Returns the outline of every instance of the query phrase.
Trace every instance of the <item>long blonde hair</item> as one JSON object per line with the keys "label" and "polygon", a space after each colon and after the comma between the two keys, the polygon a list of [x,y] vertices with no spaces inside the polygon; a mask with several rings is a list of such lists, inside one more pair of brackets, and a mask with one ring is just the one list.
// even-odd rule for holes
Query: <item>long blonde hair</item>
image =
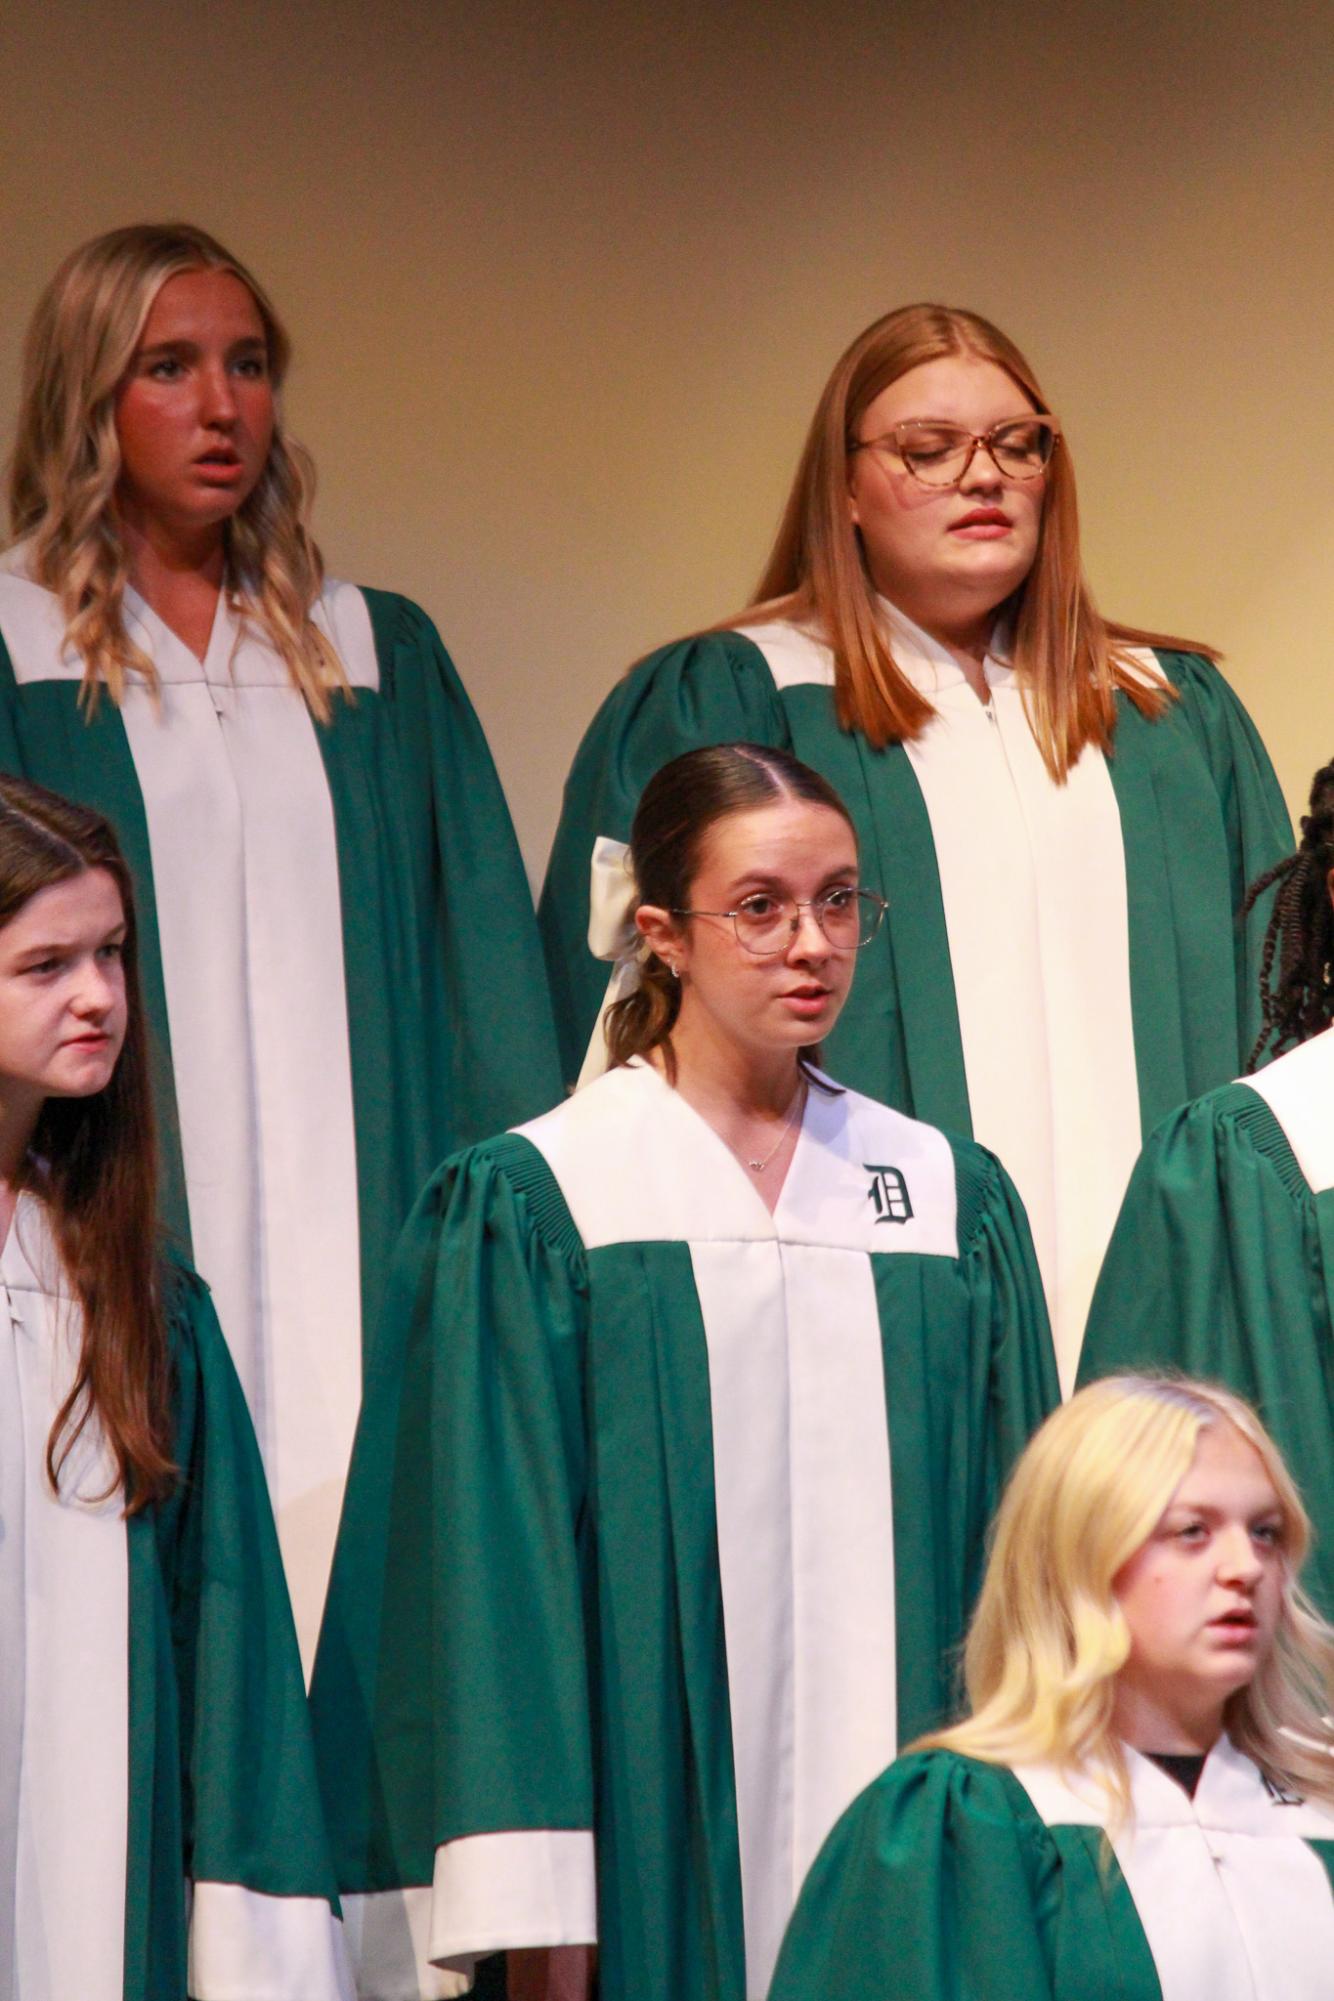
{"label": "long blonde hair", "polygon": [[1129,1781],[1122,1747],[1113,1730],[1115,1680],[1130,1651],[1130,1633],[1113,1588],[1116,1575],[1149,1538],[1193,1461],[1201,1430],[1228,1424],[1255,1450],[1280,1501],[1284,1582],[1275,1643],[1250,1684],[1229,1698],[1223,1717],[1231,1738],[1275,1784],[1334,1803],[1334,1633],[1307,1601],[1296,1582],[1310,1544],[1310,1522],[1278,1449],[1249,1406],[1220,1387],[1183,1379],[1123,1375],[1093,1383],[1047,1419],[1016,1467],[999,1510],[986,1576],[965,1649],[965,1679],[971,1715],[913,1748],[938,1746],[996,1763],[1045,1762],[1067,1770],[1089,1768],[1109,1785],[1117,1820],[1129,1811]]}
{"label": "long blonde hair", "polygon": [[126,631],[123,612],[129,565],[113,498],[122,463],[115,421],[115,399],[158,291],[172,277],[199,269],[229,272],[248,288],[263,323],[277,408],[273,439],[261,480],[224,529],[228,587],[234,606],[260,628],[285,662],[292,680],[321,721],[330,715],[330,688],[348,687],[336,650],[310,617],[323,583],[323,562],[307,524],[314,485],[313,461],[282,429],[280,394],[290,361],[291,343],[265,291],[244,265],[211,236],[191,224],[131,225],[91,239],[66,258],[38,301],[25,344],[19,421],[8,481],[12,539],[30,538],[29,573],[59,597],[66,621],[66,642],[85,662],[81,701],[92,707],[102,686],[118,704],[134,671],[156,690],[157,668]]}
{"label": "long blonde hair", "polygon": [[[1004,368],[1034,410],[1051,414],[1033,371],[1019,349],[994,325],[969,311],[924,302],[902,307],[870,325],[841,356],[818,402],[772,551],[747,611],[727,624],[784,618],[811,626],[833,650],[837,717],[878,747],[919,736],[935,709],[897,668],[848,503],[850,449],[864,413],[885,388],[911,369],[933,360],[964,354]],[[1052,778],[1061,783],[1088,744],[1111,749],[1118,688],[1148,717],[1160,716],[1173,696],[1169,688],[1146,685],[1143,671],[1127,658],[1130,646],[1149,645],[1214,654],[1199,644],[1107,621],[1097,613],[1081,564],[1074,468],[1063,437],[1048,467],[1037,551],[1031,572],[1012,600],[1014,662],[1038,745]]]}

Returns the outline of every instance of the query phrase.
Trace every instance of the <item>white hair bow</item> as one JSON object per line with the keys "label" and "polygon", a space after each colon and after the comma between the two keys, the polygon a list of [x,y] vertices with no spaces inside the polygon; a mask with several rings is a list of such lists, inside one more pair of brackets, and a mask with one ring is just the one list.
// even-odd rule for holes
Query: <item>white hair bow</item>
{"label": "white hair bow", "polygon": [[594,844],[591,866],[588,945],[595,958],[615,964],[575,1088],[581,1088],[606,1071],[608,1064],[606,1025],[609,1009],[639,985],[642,966],[641,939],[633,920],[640,900],[628,846],[609,837],[598,837]]}

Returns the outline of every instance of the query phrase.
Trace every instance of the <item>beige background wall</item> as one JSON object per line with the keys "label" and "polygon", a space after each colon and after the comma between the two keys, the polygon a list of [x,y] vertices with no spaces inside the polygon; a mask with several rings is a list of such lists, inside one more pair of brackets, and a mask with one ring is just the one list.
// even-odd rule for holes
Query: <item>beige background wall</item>
{"label": "beige background wall", "polygon": [[5,106],[0,171],[0,428],[10,433],[23,322],[57,256],[86,235],[125,220],[184,213],[218,232],[265,276],[298,340],[289,410],[322,467],[317,527],[337,573],[410,591],[436,616],[488,728],[532,871],[543,866],[568,759],[601,693],[636,653],[742,603],[761,562],[815,395],[845,340],[887,306],[927,295],[979,307],[1027,347],[1065,424],[1079,465],[1089,570],[1106,609],[1221,644],[1296,804],[1315,765],[1334,752],[1334,225],[1334,8],[1305,4],[902,0],[849,4],[454,5],[452,0],[227,0],[3,0],[0,34]]}

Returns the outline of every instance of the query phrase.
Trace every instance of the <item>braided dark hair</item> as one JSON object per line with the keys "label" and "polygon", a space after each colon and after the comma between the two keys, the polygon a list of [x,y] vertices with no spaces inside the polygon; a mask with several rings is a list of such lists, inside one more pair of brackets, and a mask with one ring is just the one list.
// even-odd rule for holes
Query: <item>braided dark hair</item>
{"label": "braided dark hair", "polygon": [[[1265,935],[1260,978],[1263,1027],[1248,1060],[1247,1071],[1254,1070],[1271,1039],[1273,1055],[1310,1038],[1334,1022],[1334,910],[1328,880],[1334,865],[1334,764],[1333,760],[1316,773],[1310,793],[1309,813],[1302,818],[1299,850],[1264,873],[1250,886],[1243,907],[1244,916],[1271,885],[1280,883]],[[1278,961],[1277,979],[1273,977],[1275,957]]]}

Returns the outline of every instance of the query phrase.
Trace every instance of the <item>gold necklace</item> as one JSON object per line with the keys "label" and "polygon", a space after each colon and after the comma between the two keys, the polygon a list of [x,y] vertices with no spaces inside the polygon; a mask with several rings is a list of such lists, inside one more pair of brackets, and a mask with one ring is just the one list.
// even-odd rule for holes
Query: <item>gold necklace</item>
{"label": "gold necklace", "polygon": [[762,1173],[775,1157],[791,1130],[801,1109],[804,1105],[807,1088],[806,1078],[802,1075],[778,1137],[770,1151],[761,1159],[746,1158],[745,1163],[751,1172]]}

